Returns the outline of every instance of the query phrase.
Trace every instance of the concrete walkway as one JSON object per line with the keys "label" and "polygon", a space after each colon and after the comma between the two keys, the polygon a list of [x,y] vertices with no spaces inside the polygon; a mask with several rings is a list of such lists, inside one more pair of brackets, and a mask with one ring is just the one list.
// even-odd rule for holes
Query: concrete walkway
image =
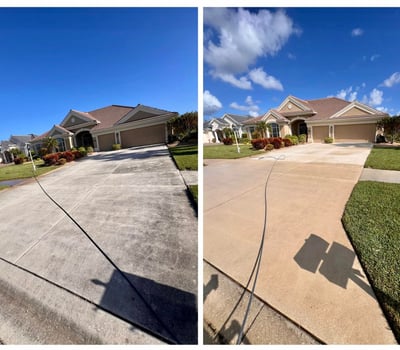
{"label": "concrete walkway", "polygon": [[383,170],[367,168],[364,168],[360,177],[361,182],[362,181],[375,181],[379,182],[396,183],[400,183],[400,171],[388,170]]}
{"label": "concrete walkway", "polygon": [[272,171],[268,186],[268,229],[260,272],[256,290],[257,297],[267,303],[321,341],[328,344],[397,344],[394,337],[343,228],[341,221],[342,213],[354,186],[360,177],[370,146],[354,145],[305,145],[274,152],[273,156],[286,155],[276,162],[273,158],[229,160],[209,160],[204,168],[204,258],[242,286],[246,284],[256,257],[262,232],[264,213],[264,186],[268,173]]}
{"label": "concrete walkway", "polygon": [[41,183],[51,196],[65,208],[117,265],[136,288],[131,288],[118,272],[71,221],[43,193],[34,181],[0,192],[0,322],[0,337],[7,344],[158,344],[166,342],[197,343],[197,217],[186,194],[186,188],[165,145],[112,152],[102,152],[76,162],[66,164],[61,168],[40,178]]}

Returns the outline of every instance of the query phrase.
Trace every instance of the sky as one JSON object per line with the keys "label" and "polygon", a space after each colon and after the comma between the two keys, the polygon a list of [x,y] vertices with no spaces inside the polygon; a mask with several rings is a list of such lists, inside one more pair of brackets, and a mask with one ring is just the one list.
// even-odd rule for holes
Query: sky
{"label": "sky", "polygon": [[269,109],[278,107],[289,94],[307,100],[334,96],[350,101],[356,100],[392,115],[400,115],[400,8],[271,8],[267,9],[251,8],[204,8],[203,44],[204,56],[204,88],[203,101],[204,115],[206,120],[228,113],[240,115],[257,116],[265,114]]}
{"label": "sky", "polygon": [[198,25],[197,8],[0,8],[0,140],[7,140],[11,135],[42,134],[61,122],[72,108],[85,112],[115,104],[130,106],[142,104],[183,114],[198,109]]}

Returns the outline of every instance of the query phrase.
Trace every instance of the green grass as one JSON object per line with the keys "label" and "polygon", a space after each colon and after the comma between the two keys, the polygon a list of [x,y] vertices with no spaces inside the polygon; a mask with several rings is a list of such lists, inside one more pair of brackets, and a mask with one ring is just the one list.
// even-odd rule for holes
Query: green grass
{"label": "green grass", "polygon": [[370,168],[388,170],[395,170],[400,171],[400,147],[388,147],[386,148],[374,147],[371,151],[369,156],[366,161],[365,166],[366,168]]}
{"label": "green grass", "polygon": [[181,170],[198,170],[198,145],[191,145],[189,146],[182,146],[170,147],[169,149],[180,171]]}
{"label": "green grass", "polygon": [[240,153],[238,153],[236,145],[219,145],[203,146],[203,155],[204,159],[234,159],[246,157],[260,154],[266,152],[263,150],[254,150],[251,145],[240,145]]}
{"label": "green grass", "polygon": [[0,191],[5,189],[9,187],[7,186],[0,185]]}
{"label": "green grass", "polygon": [[192,195],[194,200],[195,200],[196,204],[198,204],[198,185],[190,185],[188,186],[190,191]]}
{"label": "green grass", "polygon": [[356,185],[346,206],[342,220],[345,228],[355,248],[357,254],[363,266],[371,281],[372,286],[393,330],[398,342],[400,342],[400,225],[400,184],[395,184],[365,181],[361,181]]}
{"label": "green grass", "polygon": [[[19,179],[29,178],[33,176],[33,171],[31,161],[23,164],[17,165],[12,164],[6,166],[0,167],[0,181]],[[58,167],[56,166],[44,166],[42,160],[40,160],[35,162],[37,169],[37,175],[41,175],[46,173]]]}

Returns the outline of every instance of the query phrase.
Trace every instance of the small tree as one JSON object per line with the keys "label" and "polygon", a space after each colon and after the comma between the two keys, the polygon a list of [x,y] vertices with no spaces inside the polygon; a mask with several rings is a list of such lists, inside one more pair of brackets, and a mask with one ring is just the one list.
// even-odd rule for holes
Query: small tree
{"label": "small tree", "polygon": [[270,132],[270,125],[269,125],[264,121],[262,120],[256,123],[256,131],[258,131],[261,135],[261,137],[266,138],[267,135],[266,132],[268,129]]}
{"label": "small tree", "polygon": [[222,131],[224,134],[226,138],[230,138],[234,136],[234,133],[232,129],[227,127],[222,130]]}
{"label": "small tree", "polygon": [[50,154],[55,152],[55,151],[58,147],[58,143],[57,139],[56,139],[52,137],[47,137],[44,141],[44,145],[47,150],[47,153]]}
{"label": "small tree", "polygon": [[400,116],[394,116],[392,117],[385,117],[383,118],[377,123],[378,127],[383,128],[385,136],[389,137],[390,141],[392,144],[396,134],[400,132]]}

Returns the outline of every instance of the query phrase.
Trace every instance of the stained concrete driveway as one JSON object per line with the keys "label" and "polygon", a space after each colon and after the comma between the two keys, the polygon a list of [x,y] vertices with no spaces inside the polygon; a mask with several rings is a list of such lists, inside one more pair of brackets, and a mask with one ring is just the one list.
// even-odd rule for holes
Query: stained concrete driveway
{"label": "stained concrete driveway", "polygon": [[[72,222],[44,195],[36,183],[32,182],[0,193],[0,277],[2,305],[0,309],[0,336],[5,343],[104,343],[113,344],[136,343],[153,344],[166,342],[197,343],[197,218],[185,192],[185,186],[165,146],[155,146],[105,153],[98,153],[80,161],[67,164],[60,169],[41,178],[40,182],[50,195],[69,212],[125,274],[135,287],[134,291]],[[24,312],[17,306],[22,305]]]}
{"label": "stained concrete driveway", "polygon": [[249,158],[236,160],[207,160],[204,169],[204,258],[240,284],[245,285],[257,255],[264,220],[264,186],[268,173],[272,171],[268,186],[268,228],[260,272],[256,290],[256,295],[322,341],[329,344],[396,344],[394,337],[341,224],[342,213],[353,188],[360,176],[362,168],[371,146],[367,144],[307,144],[268,153],[254,159]]}

